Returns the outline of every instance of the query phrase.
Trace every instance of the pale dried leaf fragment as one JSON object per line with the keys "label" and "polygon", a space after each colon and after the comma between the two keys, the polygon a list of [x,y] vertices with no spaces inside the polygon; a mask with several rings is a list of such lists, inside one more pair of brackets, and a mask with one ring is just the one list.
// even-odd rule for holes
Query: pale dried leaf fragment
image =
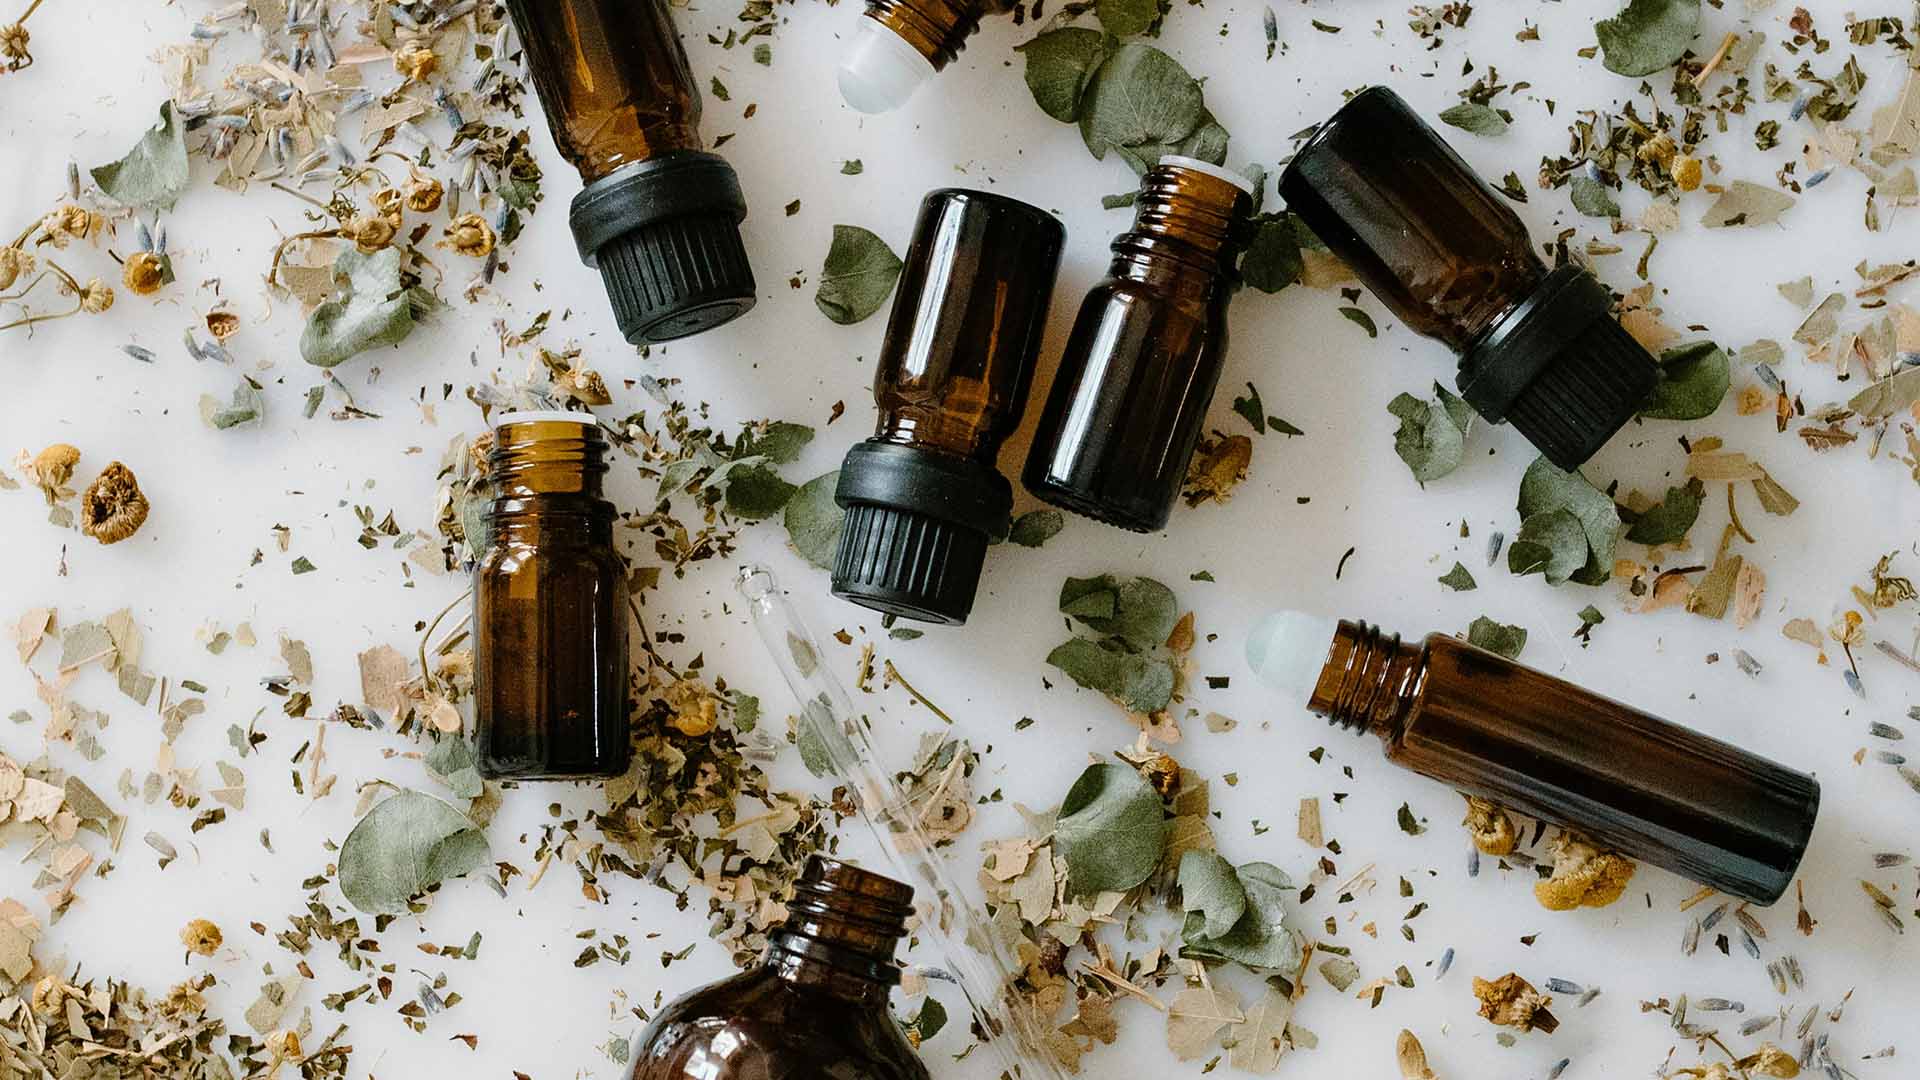
{"label": "pale dried leaf fragment", "polygon": [[1207,1053],[1222,1030],[1230,1026],[1244,1023],[1246,1019],[1232,991],[1225,987],[1191,986],[1180,991],[1169,1004],[1165,1037],[1169,1048],[1181,1062],[1197,1060]]}
{"label": "pale dried leaf fragment", "polygon": [[1245,1021],[1232,1033],[1229,1063],[1233,1069],[1258,1075],[1270,1074],[1277,1070],[1281,1059],[1294,1047],[1288,1028],[1294,1008],[1294,1000],[1271,986],[1260,1001],[1247,1011]]}
{"label": "pale dried leaf fragment", "polygon": [[399,710],[403,701],[403,686],[408,680],[408,662],[405,656],[392,646],[383,644],[358,654],[363,704],[377,711],[391,713]]}
{"label": "pale dried leaf fragment", "polygon": [[1552,998],[1540,994],[1527,980],[1511,972],[1491,982],[1476,976],[1473,981],[1473,993],[1480,1002],[1479,1015],[1496,1025],[1514,1027],[1524,1032],[1537,1029],[1550,1034],[1558,1027],[1558,1021],[1548,1009]]}
{"label": "pale dried leaf fragment", "polygon": [[1429,1068],[1426,1053],[1418,1038],[1409,1030],[1401,1029],[1396,1041],[1396,1059],[1403,1080],[1437,1080],[1436,1074]]}
{"label": "pale dried leaf fragment", "polygon": [[1733,596],[1733,617],[1736,627],[1744,629],[1757,618],[1764,600],[1766,573],[1752,561],[1743,561],[1735,577]]}

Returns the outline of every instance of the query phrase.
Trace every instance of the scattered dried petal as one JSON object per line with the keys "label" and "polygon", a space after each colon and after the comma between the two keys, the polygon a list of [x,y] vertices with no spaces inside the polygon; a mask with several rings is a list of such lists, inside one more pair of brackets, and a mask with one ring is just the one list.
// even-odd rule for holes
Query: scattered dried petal
{"label": "scattered dried petal", "polygon": [[115,461],[110,463],[85,491],[82,497],[82,532],[104,544],[113,544],[134,535],[145,522],[149,509],[148,501],[141,491],[133,472],[121,462]]}

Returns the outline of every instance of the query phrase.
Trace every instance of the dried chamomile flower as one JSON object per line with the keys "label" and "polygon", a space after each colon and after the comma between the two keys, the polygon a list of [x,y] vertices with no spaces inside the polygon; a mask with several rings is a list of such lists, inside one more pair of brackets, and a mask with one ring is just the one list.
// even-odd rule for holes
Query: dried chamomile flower
{"label": "dried chamomile flower", "polygon": [[55,248],[64,249],[73,239],[85,239],[92,235],[98,227],[99,219],[84,208],[73,204],[64,204],[44,216],[40,224],[41,229]]}
{"label": "dried chamomile flower", "polygon": [[421,213],[429,213],[440,208],[444,194],[444,187],[439,179],[414,173],[405,187],[404,200],[408,209]]}
{"label": "dried chamomile flower", "polygon": [[32,58],[29,50],[30,44],[30,34],[23,21],[0,26],[0,57],[7,61],[9,69],[17,71],[32,64]]}
{"label": "dried chamomile flower", "polygon": [[223,343],[234,335],[241,326],[240,318],[231,311],[215,310],[207,313],[204,322],[210,334],[218,341]]}
{"label": "dried chamomile flower", "polygon": [[104,544],[112,544],[134,535],[147,519],[149,505],[132,471],[118,460],[110,463],[85,491],[82,498],[82,532]]}
{"label": "dried chamomile flower", "polygon": [[1461,823],[1468,828],[1475,846],[1482,853],[1493,856],[1502,856],[1513,852],[1517,842],[1517,835],[1512,819],[1503,808],[1489,800],[1476,796],[1467,796],[1467,814]]}
{"label": "dried chamomile flower", "polygon": [[437,69],[437,58],[432,49],[423,43],[414,42],[403,46],[394,53],[393,60],[395,69],[407,82],[422,82]]}
{"label": "dried chamomile flower", "polygon": [[153,251],[139,251],[128,258],[123,267],[123,284],[135,295],[149,295],[159,290],[165,282],[166,266],[164,258]]}
{"label": "dried chamomile flower", "polygon": [[1515,1027],[1524,1032],[1537,1029],[1550,1034],[1557,1028],[1558,1021],[1548,1009],[1552,998],[1540,994],[1532,985],[1515,973],[1510,973],[1490,982],[1475,976],[1473,983],[1473,993],[1480,1002],[1479,1015],[1496,1025]]}
{"label": "dried chamomile flower", "polygon": [[1793,1056],[1771,1042],[1763,1042],[1759,1050],[1738,1060],[1734,1066],[1746,1073],[1783,1080],[1789,1080],[1800,1075],[1800,1066]]}
{"label": "dried chamomile flower", "polygon": [[51,505],[72,492],[63,490],[81,456],[80,450],[69,444],[57,443],[50,445],[31,458],[21,462],[23,469],[37,486],[41,488]]}
{"label": "dried chamomile flower", "polygon": [[455,219],[446,227],[444,244],[459,254],[472,257],[485,257],[494,249],[497,239],[494,229],[477,213],[466,213]]}
{"label": "dried chamomile flower", "polygon": [[219,948],[223,941],[222,933],[217,925],[207,919],[195,919],[188,922],[183,928],[180,934],[181,941],[190,953],[202,956],[212,956]]}
{"label": "dried chamomile flower", "polygon": [[1683,191],[1694,191],[1700,186],[1703,176],[1703,170],[1701,160],[1689,155],[1682,155],[1675,158],[1672,163],[1671,174],[1677,186]]}
{"label": "dried chamomile flower", "polygon": [[18,247],[0,248],[0,289],[10,288],[21,275],[33,273],[36,263],[32,254]]}
{"label": "dried chamomile flower", "polygon": [[361,254],[373,254],[385,248],[391,244],[398,230],[394,221],[382,214],[361,214],[351,219],[342,229],[343,235],[352,240]]}
{"label": "dried chamomile flower", "polygon": [[265,1044],[267,1050],[275,1060],[287,1061],[301,1058],[301,1044],[298,1033],[291,1029],[281,1029],[273,1032],[266,1037]]}
{"label": "dried chamomile flower", "polygon": [[1600,849],[1576,834],[1562,831],[1550,844],[1555,862],[1553,876],[1535,883],[1536,898],[1546,909],[1561,911],[1583,906],[1603,907],[1616,901],[1623,893],[1636,868],[1632,861],[1616,853]]}
{"label": "dried chamomile flower", "polygon": [[1143,759],[1134,761],[1135,767],[1163,799],[1170,799],[1179,792],[1180,784],[1180,767],[1178,761],[1166,753],[1154,752]]}
{"label": "dried chamomile flower", "polygon": [[681,678],[666,689],[664,700],[673,713],[668,721],[669,725],[684,735],[695,738],[707,735],[716,726],[718,715],[718,702],[711,690],[699,678]]}
{"label": "dried chamomile flower", "polygon": [[403,222],[402,211],[405,196],[398,190],[393,188],[383,188],[371,197],[370,202],[374,209],[391,223],[397,230]]}
{"label": "dried chamomile flower", "polygon": [[1252,440],[1242,434],[1211,439],[1203,438],[1190,465],[1183,495],[1190,507],[1207,502],[1226,503],[1233,489],[1246,477],[1252,450]]}
{"label": "dried chamomile flower", "polygon": [[95,314],[102,313],[111,308],[116,297],[112,289],[98,278],[94,277],[89,280],[83,288],[80,295],[81,308],[88,313]]}

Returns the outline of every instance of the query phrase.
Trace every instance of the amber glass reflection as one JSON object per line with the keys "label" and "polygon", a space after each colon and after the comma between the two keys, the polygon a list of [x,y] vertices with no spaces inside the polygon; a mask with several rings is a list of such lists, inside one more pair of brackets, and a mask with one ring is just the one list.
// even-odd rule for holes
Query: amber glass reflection
{"label": "amber glass reflection", "polygon": [[663,1008],[637,1040],[629,1080],[926,1080],[930,1076],[886,1008],[889,991],[900,979],[891,957],[911,909],[911,887],[840,862],[813,857],[797,886],[786,923],[772,937],[765,961],[755,969],[695,991]]}
{"label": "amber glass reflection", "polygon": [[877,439],[929,448],[991,464],[1000,445],[1017,426],[1030,386],[1064,230],[1026,203],[978,191],[947,188],[926,196],[905,261],[876,371]]}
{"label": "amber glass reflection", "polygon": [[1014,5],[1008,0],[868,0],[867,16],[887,27],[911,45],[937,70],[941,70],[955,59],[984,16],[1011,11]]}
{"label": "amber glass reflection", "polygon": [[1356,95],[1318,130],[1283,171],[1279,189],[1287,204],[1401,322],[1462,352],[1504,313],[1523,301],[1548,271],[1534,251],[1524,226],[1503,195],[1478,176],[1466,162],[1393,91],[1376,85]]}
{"label": "amber glass reflection", "polygon": [[1788,888],[1809,840],[1819,802],[1819,783],[1812,777],[1440,633],[1412,645],[1367,624],[1341,621],[1308,708],[1350,728],[1375,731],[1395,763],[1542,820],[1575,828],[1616,851],[1756,903],[1772,903]]}
{"label": "amber glass reflection", "polygon": [[1165,526],[1186,477],[1226,357],[1228,304],[1240,285],[1236,261],[1246,242],[1252,206],[1251,195],[1230,180],[1193,166],[1162,162],[1144,177],[1133,228],[1115,239],[1109,274],[1090,291],[1079,311],[1025,465],[1023,482],[1039,499],[1138,532]]}
{"label": "amber glass reflection", "polygon": [[596,426],[561,420],[509,421],[499,425],[489,465],[497,496],[489,512],[490,540],[474,572],[475,720],[479,772],[491,778],[561,779],[619,775],[628,762],[626,566],[612,544],[613,507],[601,495],[605,443]]}
{"label": "amber glass reflection", "polygon": [[700,97],[665,0],[509,0],[509,8],[526,54],[527,65],[559,151],[589,183],[621,167],[671,151],[699,149]]}

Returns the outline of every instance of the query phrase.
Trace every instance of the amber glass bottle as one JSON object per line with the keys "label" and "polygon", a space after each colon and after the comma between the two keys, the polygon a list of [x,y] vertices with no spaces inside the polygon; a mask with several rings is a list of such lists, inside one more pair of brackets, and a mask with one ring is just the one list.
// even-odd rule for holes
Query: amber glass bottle
{"label": "amber glass bottle", "polygon": [[606,444],[592,416],[580,413],[522,412],[506,414],[497,426],[488,468],[496,495],[488,514],[489,539],[474,571],[474,692],[478,769],[484,777],[510,779],[570,779],[619,775],[628,763],[626,565],[612,544],[613,506],[600,494]]}
{"label": "amber glass bottle", "polygon": [[784,925],[772,935],[765,959],[757,968],[690,993],[666,1006],[637,1039],[629,1080],[925,1080],[930,1076],[887,1010],[888,994],[901,978],[892,958],[897,940],[905,935],[913,891],[909,886],[841,862],[813,856],[797,883]]}
{"label": "amber glass bottle", "polygon": [[1304,144],[1283,172],[1278,186],[1290,209],[1413,331],[1445,342],[1459,357],[1458,385],[1463,398],[1490,422],[1508,421],[1561,469],[1575,469],[1633,417],[1658,379],[1654,359],[1611,317],[1611,292],[1584,269],[1572,263],[1550,270],[1534,251],[1523,224],[1503,196],[1477,175],[1395,92],[1377,85],[1355,95]]}
{"label": "amber glass bottle", "polygon": [[849,451],[840,472],[835,498],[847,511],[832,575],[833,594],[874,609],[924,621],[960,625],[970,612],[989,541],[1007,535],[1012,487],[996,468],[997,451],[1019,422],[1029,391],[1065,234],[1060,223],[1044,210],[1004,196],[959,188],[934,191],[924,199],[904,263],[878,362],[873,390],[880,413],[875,436]]}
{"label": "amber glass bottle", "polygon": [[531,75],[559,151],[578,170],[586,186],[572,201],[570,222],[582,259],[600,270],[622,334],[633,344],[664,341],[701,332],[740,316],[754,305],[754,282],[737,227],[747,211],[737,176],[722,158],[701,150],[699,92],[665,0],[508,0]]}
{"label": "amber glass bottle", "polygon": [[1186,478],[1226,356],[1228,303],[1239,286],[1238,259],[1248,239],[1252,209],[1250,184],[1220,167],[1189,158],[1165,157],[1143,177],[1133,228],[1114,239],[1111,269],[1083,300],[1022,473],[1026,488],[1046,502],[1125,528],[1145,532],[1164,527]]}
{"label": "amber glass bottle", "polygon": [[1618,852],[1758,904],[1772,903],[1788,888],[1810,839],[1821,795],[1815,778],[1440,633],[1411,644],[1366,623],[1326,620],[1287,611],[1265,621],[1248,642],[1248,661],[1266,683],[1342,727],[1378,734],[1394,763],[1542,820],[1574,828]]}
{"label": "amber glass bottle", "polygon": [[856,23],[841,58],[839,82],[843,97],[852,108],[869,113],[887,112],[902,105],[920,85],[954,60],[986,15],[1011,11],[1012,0],[868,0],[863,17]]}

